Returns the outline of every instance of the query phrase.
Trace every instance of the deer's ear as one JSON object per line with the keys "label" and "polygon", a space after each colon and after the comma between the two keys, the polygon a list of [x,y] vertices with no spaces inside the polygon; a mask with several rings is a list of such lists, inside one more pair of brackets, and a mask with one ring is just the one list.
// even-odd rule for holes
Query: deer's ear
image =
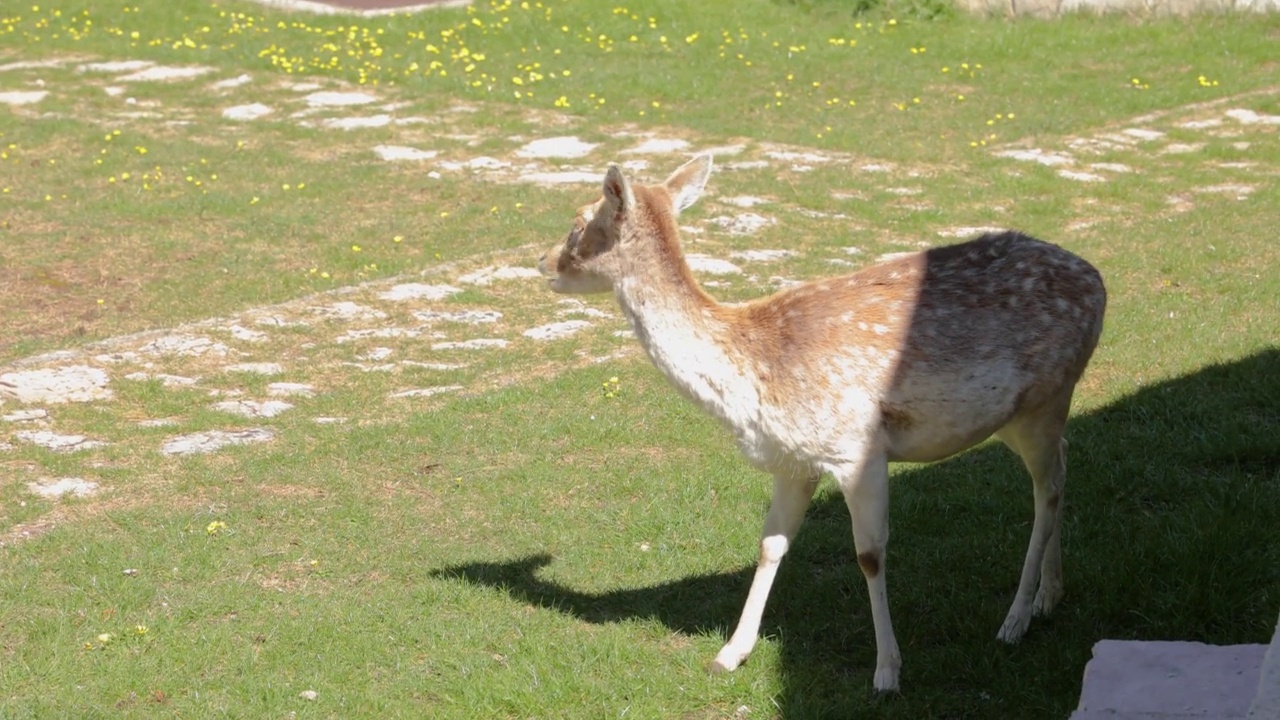
{"label": "deer's ear", "polygon": [[673,206],[673,211],[677,214],[693,204],[701,195],[711,172],[712,164],[712,156],[708,154],[700,155],[689,161],[673,172],[667,179],[664,184],[672,198]]}
{"label": "deer's ear", "polygon": [[606,212],[615,222],[621,220],[634,206],[634,197],[629,183],[623,175],[621,169],[615,165],[611,165],[608,170],[603,182],[603,194]]}

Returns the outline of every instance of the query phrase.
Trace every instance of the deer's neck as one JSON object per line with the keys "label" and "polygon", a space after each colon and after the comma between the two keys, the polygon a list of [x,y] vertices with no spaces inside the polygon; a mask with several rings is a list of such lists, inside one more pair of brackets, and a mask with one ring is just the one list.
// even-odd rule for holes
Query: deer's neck
{"label": "deer's neck", "polygon": [[731,314],[698,286],[686,262],[672,227],[667,239],[657,242],[638,242],[639,249],[630,255],[620,281],[615,284],[615,294],[639,341],[654,364],[681,393],[698,403],[707,411],[739,430],[760,402],[744,348],[736,347],[731,325]]}

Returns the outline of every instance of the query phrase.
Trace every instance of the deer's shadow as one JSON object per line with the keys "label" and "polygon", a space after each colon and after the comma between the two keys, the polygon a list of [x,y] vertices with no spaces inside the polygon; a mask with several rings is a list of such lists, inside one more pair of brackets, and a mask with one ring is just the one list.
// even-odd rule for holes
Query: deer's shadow
{"label": "deer's shadow", "polygon": [[[903,686],[912,686],[912,654],[984,636],[1000,672],[1035,674],[1045,693],[1071,697],[1095,641],[1105,638],[1183,639],[1217,643],[1258,642],[1274,622],[1280,591],[1280,348],[1146,387],[1105,407],[1074,417],[1070,424],[1066,515],[1063,528],[1068,597],[1052,618],[1036,620],[1023,647],[1002,650],[993,637],[1014,590],[1029,528],[1030,483],[1012,453],[994,444],[895,476],[893,510],[897,519],[889,549],[890,602],[904,658]],[[780,642],[784,691],[778,702],[785,717],[846,716],[856,707],[866,710],[875,653],[865,585],[856,566],[847,512],[837,493],[816,500],[775,582],[761,633]],[[727,635],[735,625],[755,568],[683,577],[651,586],[591,593],[539,578],[539,570],[554,561],[550,555],[538,554],[512,560],[476,562],[438,569],[431,574],[502,590],[518,601],[596,623],[653,618],[677,633]],[[942,558],[927,549],[931,536],[950,532],[950,517],[990,512],[995,527],[972,538],[972,552]],[[916,630],[911,618],[944,611],[955,630],[940,638]],[[1034,702],[1013,715],[1033,718],[1067,714],[1071,707],[1034,707]],[[963,684],[965,658],[957,656],[956,683]],[[958,589],[973,582],[990,584],[976,594]]]}

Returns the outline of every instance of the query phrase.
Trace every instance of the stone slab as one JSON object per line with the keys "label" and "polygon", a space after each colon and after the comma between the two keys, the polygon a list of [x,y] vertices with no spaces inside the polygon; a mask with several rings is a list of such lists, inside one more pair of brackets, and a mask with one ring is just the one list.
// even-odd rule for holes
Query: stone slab
{"label": "stone slab", "polygon": [[1272,640],[1263,662],[1258,690],[1253,702],[1248,716],[1249,720],[1280,720],[1280,621],[1279,619]]}
{"label": "stone slab", "polygon": [[1196,642],[1132,641],[1103,640],[1094,645],[1092,658],[1086,666],[1080,703],[1071,720],[1087,720],[1091,718],[1213,718],[1217,720],[1244,719],[1257,692],[1266,645],[1214,646]]}

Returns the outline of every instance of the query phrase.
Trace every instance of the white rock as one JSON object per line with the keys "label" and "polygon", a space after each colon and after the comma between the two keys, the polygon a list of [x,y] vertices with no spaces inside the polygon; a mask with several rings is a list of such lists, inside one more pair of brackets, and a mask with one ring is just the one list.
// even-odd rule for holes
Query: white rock
{"label": "white rock", "polygon": [[1280,115],[1263,115],[1253,111],[1245,109],[1231,109],[1226,112],[1225,115],[1243,124],[1255,124],[1280,125]]}
{"label": "white rock", "polygon": [[766,217],[753,213],[745,213],[735,216],[721,216],[710,219],[711,223],[734,235],[748,235],[753,234],[765,227],[776,223],[776,219]]}
{"label": "white rock", "polygon": [[1215,193],[1231,195],[1235,195],[1237,200],[1244,200],[1257,189],[1255,186],[1242,184],[1222,184],[1197,188],[1195,192],[1204,193]]}
{"label": "white rock", "polygon": [[103,364],[117,364],[127,362],[135,362],[139,360],[141,356],[137,353],[130,351],[121,351],[123,352],[103,353],[94,356],[93,359],[97,362]]}
{"label": "white rock", "polygon": [[752,196],[736,196],[734,197],[721,198],[720,202],[742,208],[750,208],[762,204],[766,204],[771,201],[763,198]]}
{"label": "white rock", "polygon": [[233,337],[239,340],[247,342],[260,342],[264,341],[269,337],[266,333],[241,326],[236,323],[227,329]]}
{"label": "white rock", "polygon": [[481,156],[466,161],[463,165],[467,168],[475,170],[487,169],[492,170],[504,169],[510,167],[510,163],[505,162],[491,157]]}
{"label": "white rock", "polygon": [[391,116],[384,114],[365,117],[333,118],[324,120],[322,124],[326,127],[332,129],[350,130],[385,127],[391,123]]}
{"label": "white rock", "polygon": [[274,396],[293,396],[308,397],[314,395],[314,387],[310,384],[287,382],[277,382],[268,385],[268,393]]}
{"label": "white rock", "polygon": [[538,172],[522,174],[518,177],[518,181],[544,184],[566,184],[589,183],[600,183],[605,175],[598,172],[576,171],[564,171],[560,172]]}
{"label": "white rock", "polygon": [[694,253],[686,255],[686,260],[690,268],[695,271],[709,274],[718,275],[741,274],[742,270],[736,265],[726,260],[710,257],[706,255]]}
{"label": "white rock", "polygon": [[454,392],[463,389],[463,386],[457,385],[452,385],[448,386],[440,386],[428,388],[414,389],[393,393],[388,397],[395,398],[418,397],[429,397],[443,393]]}
{"label": "white rock", "polygon": [[468,324],[481,324],[494,323],[502,317],[502,313],[494,310],[433,311],[414,311],[413,316],[424,323],[445,322],[452,322]]}
{"label": "white rock", "polygon": [[584,305],[578,305],[561,310],[557,312],[557,316],[583,315],[590,318],[605,319],[612,319],[616,317],[612,314],[592,307],[588,307]]}
{"label": "white rock", "polygon": [[387,161],[417,161],[433,159],[440,153],[434,150],[422,150],[412,147],[388,145],[378,145],[372,149],[380,159]]}
{"label": "white rock", "polygon": [[455,363],[421,362],[421,361],[406,360],[399,363],[403,367],[412,367],[438,371],[445,371],[461,369],[466,367],[466,364]]}
{"label": "white rock", "polygon": [[164,387],[185,387],[194,385],[198,379],[188,377],[161,373],[151,374],[143,372],[135,372],[124,376],[125,379],[137,381],[160,380]]}
{"label": "white rock", "polygon": [[391,372],[397,368],[396,364],[392,363],[387,363],[375,365],[370,365],[362,363],[350,362],[341,363],[345,366],[358,368],[363,372]]}
{"label": "white rock", "polygon": [[393,328],[358,329],[347,331],[335,339],[337,343],[344,343],[367,338],[383,338],[402,337],[411,338],[418,337],[421,333],[417,330],[393,327]]}
{"label": "white rock", "polygon": [[52,60],[34,61],[17,61],[4,64],[0,64],[0,72],[28,69],[40,69],[60,67],[68,61],[64,59],[50,59]]}
{"label": "white rock", "polygon": [[308,327],[309,323],[302,321],[292,320],[276,315],[262,316],[254,318],[255,324],[272,327]]}
{"label": "white rock", "polygon": [[284,368],[281,364],[272,362],[249,362],[247,363],[240,363],[226,366],[224,370],[231,372],[266,375],[276,375],[284,372]]}
{"label": "white rock", "polygon": [[1100,170],[1117,173],[1129,173],[1134,171],[1130,166],[1119,163],[1094,163],[1089,165],[1090,169]]}
{"label": "white rock", "polygon": [[523,332],[523,336],[540,341],[546,341],[570,336],[590,326],[590,322],[583,320],[567,320],[548,324],[529,329]]}
{"label": "white rock", "polygon": [[175,419],[169,418],[159,418],[140,421],[136,424],[140,427],[146,428],[161,427],[169,427],[178,425],[178,423]]}
{"label": "white rock", "polygon": [[786,162],[822,163],[832,161],[831,157],[823,154],[808,152],[776,151],[769,151],[764,154],[770,158]]}
{"label": "white rock", "polygon": [[324,318],[343,320],[365,320],[386,319],[386,313],[378,310],[347,301],[343,301],[327,306],[314,306],[308,309],[312,312]]}
{"label": "white rock", "polygon": [[914,252],[890,252],[888,253],[884,253],[878,256],[876,260],[877,263],[887,262],[911,256],[917,254]]}
{"label": "white rock", "polygon": [[1026,150],[1006,150],[995,153],[996,156],[1018,160],[1035,162],[1047,166],[1056,166],[1074,163],[1074,158],[1065,154],[1047,153],[1037,148]]}
{"label": "white rock", "polygon": [[1122,131],[1125,135],[1136,138],[1141,141],[1151,141],[1159,139],[1167,135],[1164,132],[1140,128],[1129,128]]}
{"label": "white rock", "polygon": [[378,347],[372,349],[358,358],[362,360],[375,361],[380,361],[385,359],[394,353],[391,348],[383,347]]}
{"label": "white rock", "polygon": [[25,422],[44,419],[48,417],[48,413],[45,409],[36,409],[20,410],[0,416],[0,420],[8,422]]}
{"label": "white rock", "polygon": [[305,700],[312,701],[316,700],[318,697],[318,693],[313,690],[305,690],[299,693],[299,697]]}
{"label": "white rock", "polygon": [[690,146],[687,141],[679,139],[665,139],[653,138],[644,141],[639,145],[621,152],[625,154],[641,154],[670,153],[684,150]]}
{"label": "white rock", "polygon": [[214,68],[195,66],[178,67],[166,66],[154,66],[126,75],[115,78],[119,82],[141,82],[158,81],[194,78],[212,72]]}
{"label": "white rock", "polygon": [[222,431],[218,430],[198,432],[169,439],[160,448],[161,453],[167,455],[183,455],[212,452],[226,446],[268,441],[274,437],[274,432],[267,428],[252,428],[239,431]]}
{"label": "white rock", "polygon": [[277,400],[258,401],[248,400],[231,400],[216,403],[210,408],[220,411],[251,418],[271,418],[295,407],[290,403]]}
{"label": "white rock", "polygon": [[48,499],[58,498],[67,495],[73,495],[77,497],[83,497],[94,493],[99,487],[97,483],[79,478],[70,477],[27,484],[28,490],[32,493]]}
{"label": "white rock", "polygon": [[780,249],[753,249],[755,250],[734,251],[730,253],[730,256],[736,259],[752,262],[773,262],[797,255],[795,251]]}
{"label": "white rock", "polygon": [[317,424],[341,424],[347,422],[347,418],[335,417],[313,417],[313,422]]}
{"label": "white rock", "polygon": [[204,337],[181,335],[172,335],[162,337],[152,341],[141,347],[140,351],[147,354],[162,355],[172,355],[194,357],[210,354],[224,356],[230,351],[227,346]]}
{"label": "white rock", "polygon": [[529,158],[579,158],[588,154],[598,145],[582,141],[575,136],[546,138],[532,141],[516,151],[517,156]]}
{"label": "white rock", "polygon": [[23,403],[55,403],[92,401],[111,398],[114,393],[107,387],[109,379],[106,373],[99,369],[86,366],[66,366],[0,374],[0,396],[10,396]]}
{"label": "white rock", "polygon": [[473,340],[441,342],[431,345],[432,350],[443,350],[462,349],[466,350],[475,349],[499,349],[507,347],[510,342],[504,339],[492,338],[478,338]]}
{"label": "white rock", "polygon": [[227,119],[241,121],[250,121],[258,119],[267,115],[273,112],[272,108],[260,103],[253,103],[251,104],[241,105],[225,108],[222,112],[222,116]]}
{"label": "white rock", "polygon": [[396,285],[379,295],[380,299],[394,301],[419,300],[441,300],[453,294],[460,293],[461,289],[447,285],[434,285],[419,283],[407,283]]}
{"label": "white rock", "polygon": [[525,279],[542,277],[540,273],[535,268],[515,267],[494,267],[490,266],[467,274],[459,278],[459,282],[476,285],[486,286],[497,280]]}
{"label": "white rock", "polygon": [[[937,234],[942,237],[953,238],[973,238],[986,233],[998,233],[1003,229],[992,226],[957,226],[957,227],[938,229]],[[855,254],[861,251],[856,248],[845,248],[846,251],[854,251],[850,254]]]}
{"label": "white rock", "polygon": [[[306,96],[304,100],[310,107],[336,107],[361,105],[375,102],[378,98],[370,94],[359,92],[347,92],[324,91],[320,92],[314,92]],[[295,91],[301,86],[294,86]]]}
{"label": "white rock", "polygon": [[154,62],[141,60],[129,60],[127,61],[116,61],[84,64],[77,67],[77,71],[82,72],[94,72],[113,73],[132,72],[153,66]]}
{"label": "white rock", "polygon": [[253,80],[249,74],[242,74],[234,78],[230,78],[215,82],[210,85],[211,88],[217,90],[232,89],[247,84]]}
{"label": "white rock", "polygon": [[57,452],[68,452],[84,450],[105,446],[105,442],[90,440],[84,436],[78,435],[63,435],[48,431],[21,431],[14,434],[17,439],[44,447]]}
{"label": "white rock", "polygon": [[0,92],[0,104],[17,105],[22,105],[33,104],[42,100],[49,94],[48,91],[9,91],[7,92]]}
{"label": "white rock", "polygon": [[1106,178],[1095,174],[1084,172],[1067,170],[1063,169],[1058,171],[1058,175],[1064,178],[1082,182],[1105,182]]}

